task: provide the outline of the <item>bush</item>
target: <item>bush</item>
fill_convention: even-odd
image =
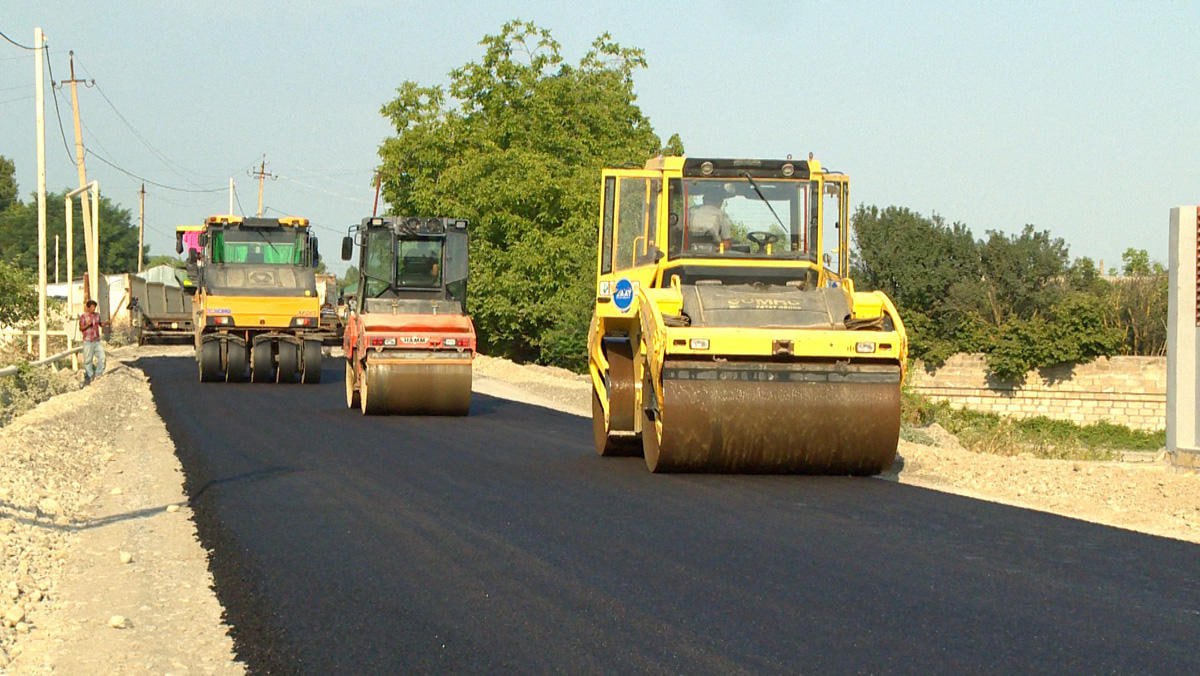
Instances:
[[[78,381],[70,371],[60,370],[48,366],[34,367],[25,362],[19,365],[19,370],[14,376],[0,377],[0,426],[7,425],[11,420],[40,403],[58,394],[78,389]]]

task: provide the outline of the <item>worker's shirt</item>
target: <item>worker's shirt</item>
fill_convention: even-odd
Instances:
[[[82,332],[82,338],[84,342],[95,342],[100,340],[100,336],[101,322],[99,314],[95,312],[85,312],[80,317],[79,322],[79,326]]]
[[[728,216],[721,207],[712,205],[702,205],[692,209],[689,218],[689,235],[693,237],[698,236],[710,238],[715,243],[731,239],[732,223]]]

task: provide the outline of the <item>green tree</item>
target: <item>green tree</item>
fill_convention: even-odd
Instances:
[[[38,314],[38,298],[36,290],[34,275],[0,259],[0,326],[8,326],[32,318]]]
[[[144,264],[147,269],[161,265],[168,265],[177,269],[182,269],[186,268],[186,262],[175,255],[165,254],[154,254],[148,256]]]
[[[897,304],[911,339],[911,355],[937,366],[957,352],[984,352],[992,375],[1007,380],[1021,381],[1027,371],[1060,363],[1076,363],[1122,351],[1126,331],[1111,300],[1110,285],[1100,277],[1091,259],[1082,258],[1071,263],[1066,242],[1027,225],[1018,236],[989,230],[985,239],[975,240],[963,223],[947,224],[937,215],[928,218],[904,208],[859,207],[853,220],[855,280],[859,287],[884,290]]]
[[[100,248],[99,265],[103,273],[131,272],[137,270],[137,229],[132,223],[131,212],[102,195],[99,207],[100,218],[99,231]],[[4,260],[26,269],[36,270],[38,257],[37,250],[37,209],[35,200],[28,203],[16,202],[0,214],[0,260]],[[66,191],[47,194],[47,240],[51,245],[56,234],[65,247],[65,219],[64,200]],[[85,249],[79,200],[74,200],[74,253],[78,275],[85,269],[84,255]],[[49,274],[54,274],[53,250],[48,251],[47,268]]]
[[[382,110],[397,132],[380,145],[384,192],[394,214],[451,215],[472,220],[470,307],[484,350],[524,361],[531,359],[580,369],[586,362],[586,335],[593,294],[598,171],[604,166],[639,163],[665,148],[634,101],[633,73],[646,65],[641,50],[622,47],[601,34],[577,65],[566,64],[550,32],[528,22],[512,21],[482,40],[483,57],[452,71],[447,88],[404,82]],[[667,146],[682,151],[682,144],[676,136]]]
[[[977,278],[981,273],[976,244],[969,230],[961,223],[948,224],[937,214],[927,218],[907,208],[892,206],[885,208],[859,206],[852,219],[853,248],[852,253],[853,277],[859,288],[881,290],[896,302],[910,334],[913,356],[938,365],[955,353],[967,350],[975,337],[974,326],[962,309],[951,302],[949,290],[959,280]]]
[[[1050,237],[1049,231],[1035,231],[1033,225],[1026,225],[1020,235],[1009,235],[996,231],[987,231],[987,238],[977,243],[980,275],[954,282],[950,290],[954,304],[964,312],[975,316],[991,326],[1002,327],[1011,319],[1026,319],[1045,314],[1061,297],[1068,288],[1066,276],[1070,266],[1068,248],[1063,240]]]
[[[1158,262],[1151,262],[1147,251],[1129,248],[1122,255],[1124,276],[1111,282],[1111,297],[1118,323],[1124,334],[1124,352],[1136,355],[1163,355],[1166,351],[1168,308],[1168,277],[1166,268]]]
[[[1128,248],[1122,253],[1123,269],[1124,276],[1147,275],[1152,273],[1149,255],[1147,251],[1132,248]]]
[[[12,160],[0,155],[0,212],[4,211],[11,205],[18,201],[18,187],[15,178],[15,165]]]

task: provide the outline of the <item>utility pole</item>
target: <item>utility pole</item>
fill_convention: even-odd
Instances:
[[[377,171],[375,178],[375,193],[372,217],[376,217],[377,213],[381,186],[381,172]]]
[[[46,168],[45,145],[44,84],[44,47],[45,37],[40,27],[35,27],[34,32],[35,66],[35,91],[37,178],[37,192],[39,284],[38,356],[40,361],[47,357],[47,299],[46,286],[47,282],[46,261]]]
[[[143,252],[144,236],[145,214],[144,206],[145,198],[145,192],[144,183],[142,183],[139,193],[139,223],[138,246],[138,255],[137,272],[140,273],[143,271]]]
[[[263,209],[263,195],[265,179],[269,177],[274,180],[276,176],[270,173],[265,170],[265,155],[264,153],[260,166],[257,170],[253,170],[251,175],[259,179],[257,216],[261,217]]]
[[[70,79],[65,82],[70,83],[73,112],[76,156],[80,193],[88,274],[88,283],[84,289],[85,300],[98,298],[98,271],[93,266],[93,261],[98,261],[98,243],[95,239],[92,220],[92,213],[89,207],[84,148],[82,140],[80,116],[77,92],[77,85],[80,81],[87,85],[86,81],[76,79],[75,75],[72,49],[69,53]]]
[[[228,209],[227,214],[231,216],[234,214],[234,198],[235,192],[234,180],[231,176],[229,180],[228,203]]]

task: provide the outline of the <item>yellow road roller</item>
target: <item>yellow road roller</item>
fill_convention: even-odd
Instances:
[[[849,177],[826,169],[810,155],[807,160],[713,159],[662,156],[649,160],[643,169],[605,169],[602,173],[595,307],[588,338],[595,448],[601,456],[642,454],[650,472],[796,473],[870,475],[886,470],[894,461],[900,428],[900,393],[909,345],[895,304],[881,291],[856,291],[849,275]]]
[[[317,238],[312,234],[309,220],[298,217],[268,218],[219,215],[206,219],[203,231],[195,237],[195,247],[188,252],[189,275],[195,274],[196,292],[193,301],[194,339],[200,382],[229,381],[320,383],[322,360],[319,308],[314,275],[320,260]]]

